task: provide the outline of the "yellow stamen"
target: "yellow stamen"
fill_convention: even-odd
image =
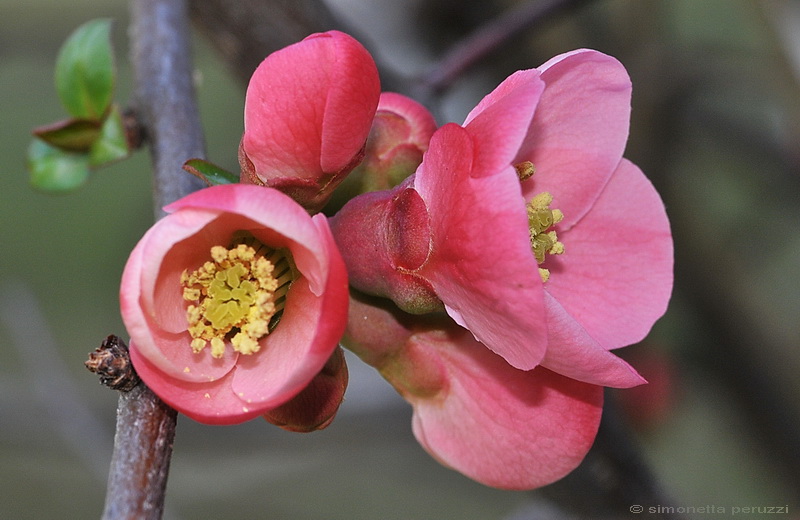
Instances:
[[[531,199],[526,205],[530,234],[531,247],[538,264],[544,263],[546,259],[546,254],[559,255],[564,253],[564,244],[558,241],[557,231],[550,229],[563,220],[564,216],[560,210],[550,208],[554,197],[548,192],[542,192]],[[535,169],[532,163],[527,161],[515,166],[522,182],[534,174]],[[543,282],[549,281],[550,270],[539,267],[539,273]],[[523,177],[524,172],[530,172],[527,176]]]
[[[285,296],[293,279],[293,271],[286,256],[279,252],[270,250],[251,237],[242,239],[229,248],[215,246],[211,248],[210,255],[212,259],[193,272],[183,271],[180,282],[183,288],[183,297],[189,304],[186,311],[192,351],[199,353],[210,344],[212,357],[221,358],[228,343],[240,354],[252,354],[259,351],[260,347],[258,340],[269,333],[276,324],[285,304]]]

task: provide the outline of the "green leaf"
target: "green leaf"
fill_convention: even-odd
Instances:
[[[114,67],[110,36],[111,19],[96,19],[88,22],[79,27],[67,40],[61,48],[56,64],[55,77],[57,93],[66,109],[74,118],[100,120],[111,103],[114,86]]]
[[[89,152],[89,161],[91,166],[98,166],[122,159],[128,156],[130,152],[125,129],[119,109],[116,105],[112,105],[105,120],[102,125],[98,139],[93,143]]]
[[[239,182],[239,176],[221,167],[202,159],[190,159],[184,163],[183,168],[186,171],[200,178],[209,185],[230,184]]]
[[[97,140],[100,135],[101,127],[98,121],[71,118],[34,129],[33,134],[40,139],[57,148],[68,151],[83,152],[88,152],[93,143]]]
[[[34,139],[28,149],[28,164],[31,184],[36,188],[53,193],[67,192],[80,186],[87,180],[89,173],[88,155],[82,154],[69,153],[54,147],[38,139]]]

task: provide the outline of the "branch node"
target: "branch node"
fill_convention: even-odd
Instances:
[[[141,380],[135,370],[130,358],[128,347],[120,337],[112,334],[107,337],[95,351],[89,354],[89,359],[84,363],[88,370],[99,375],[101,384],[122,392],[129,392],[139,384]]]

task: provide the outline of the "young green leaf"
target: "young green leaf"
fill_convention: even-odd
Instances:
[[[99,121],[72,118],[60,121],[34,129],[33,134],[40,139],[55,147],[68,151],[81,152],[87,152],[100,134],[101,127]]]
[[[202,159],[190,159],[184,163],[183,168],[186,171],[198,177],[211,187],[211,185],[239,183],[239,176],[221,167]]]
[[[89,161],[91,166],[99,166],[124,158],[129,155],[130,151],[127,140],[126,132],[118,106],[114,104],[109,111],[100,131],[98,139],[92,144],[89,153]]]
[[[111,103],[114,86],[114,67],[110,36],[111,19],[96,19],[88,22],[79,27],[67,40],[61,48],[56,64],[55,77],[57,93],[66,109],[73,117],[81,119],[100,120]]]
[[[38,139],[34,139],[28,149],[28,166],[31,175],[30,180],[32,185],[39,189],[55,193],[73,190],[85,182],[89,174],[88,155],[70,153],[54,147]]]

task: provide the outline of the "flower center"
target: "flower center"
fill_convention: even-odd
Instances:
[[[550,208],[553,198],[549,192],[542,192],[531,199],[526,206],[530,235],[531,248],[538,264],[543,264],[546,259],[546,254],[559,255],[564,253],[564,246],[558,239],[556,231],[551,229],[556,224],[563,220],[564,216],[560,210]],[[515,166],[521,182],[528,179],[536,172],[534,166],[529,160]],[[543,282],[549,281],[550,273],[548,269],[539,267],[539,273]]]
[[[191,346],[194,353],[199,353],[210,343],[212,357],[222,358],[227,341],[237,353],[252,354],[260,350],[259,339],[266,335],[276,326],[285,305],[285,296],[294,278],[289,259],[282,251],[269,249],[252,237],[237,239],[231,247],[213,246],[210,251],[211,260],[192,272],[184,271],[180,281],[183,291],[183,299],[189,302],[186,313],[189,326],[188,331],[192,338]]]

